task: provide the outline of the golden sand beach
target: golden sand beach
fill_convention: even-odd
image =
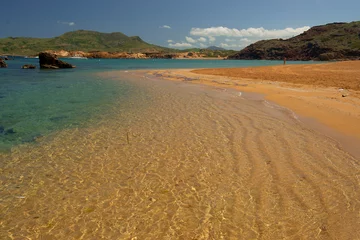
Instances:
[[[0,184],[1,200],[0,239],[303,239],[360,239],[360,157],[349,153],[340,142],[326,134],[328,130],[318,131],[314,124],[303,121],[302,115],[313,118],[342,135],[355,139],[352,143],[359,145],[359,102],[356,81],[359,76],[358,62],[317,65],[285,66],[259,68],[210,70],[170,70],[115,72],[102,73],[104,77],[117,81],[126,81],[137,86],[137,92],[125,103],[119,103],[94,126],[64,130],[42,139],[36,146],[26,145],[13,149],[11,153],[0,155]],[[327,86],[323,83],[334,75],[346,79],[343,84],[334,83]],[[313,80],[324,79],[320,84]],[[314,86],[304,85],[305,80]]]
[[[360,61],[349,61],[321,64],[295,65],[243,68],[198,69],[200,70],[161,70],[154,73],[162,76],[167,79],[174,80],[191,80],[191,82],[233,88],[247,92],[254,92],[264,94],[267,99],[289,108],[302,115],[308,117],[313,118],[323,123],[344,133],[360,138]]]

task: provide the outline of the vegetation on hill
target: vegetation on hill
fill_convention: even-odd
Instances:
[[[216,50],[225,51],[226,49],[220,47],[214,46],[210,46],[206,48],[209,50]]]
[[[92,31],[79,30],[79,31],[68,32],[58,37],[52,38],[36,38],[16,37],[12,37],[0,39],[0,53],[6,54],[27,55],[33,55],[42,51],[51,50],[82,51],[88,52],[95,51],[120,52],[169,52],[173,50],[144,42],[139,36],[129,37],[124,34],[119,32],[111,33],[103,33]]]
[[[284,57],[290,60],[323,60],[360,59],[360,21],[347,23],[334,23],[313,27],[307,31],[295,37],[286,40],[280,39],[266,40],[260,41],[250,45],[236,54],[229,56],[229,59],[257,59],[280,60],[284,58]]]
[[[205,48],[207,49],[195,48],[190,48],[192,49],[186,49],[181,51],[184,52],[193,52],[198,53],[204,56],[205,57],[212,58],[223,57],[221,58],[227,57],[236,53],[238,51],[232,50],[216,50]]]

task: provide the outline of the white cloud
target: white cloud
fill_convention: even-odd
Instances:
[[[251,44],[252,43],[256,42],[258,40],[250,40],[246,38],[243,38],[238,41],[234,42],[235,41],[230,41],[230,42],[225,39],[226,43],[219,43],[220,47],[228,49],[242,49]]]
[[[172,40],[167,40],[168,43],[172,43],[174,41]]]
[[[206,38],[202,37],[201,37],[196,41],[202,42],[206,42],[208,40]]]
[[[208,46],[202,43],[199,43],[199,46],[202,48],[206,48]]]
[[[233,39],[230,39],[226,38],[225,41],[228,42],[235,42],[237,40]]]
[[[71,22],[61,21],[57,21],[58,24],[62,24],[70,26],[74,26],[75,24],[75,22]]]
[[[242,38],[238,41],[246,43],[252,42],[254,41],[247,39],[249,38]]]
[[[230,45],[226,43],[222,43],[221,42],[220,47],[225,48],[229,48],[230,46]]]
[[[212,36],[208,36],[209,42],[215,42],[216,40],[216,38]]]
[[[181,43],[170,43],[169,46],[172,47],[181,48],[192,47],[193,45],[189,43],[185,43],[183,42]]]
[[[171,29],[171,27],[167,25],[162,25],[164,26],[160,26],[159,28],[170,29]]]
[[[194,36],[211,37],[218,37],[222,36],[229,37],[247,37],[260,39],[281,38],[288,38],[302,33],[311,28],[307,26],[298,28],[272,29],[264,29],[263,27],[257,28],[240,29],[232,28],[232,29],[225,27],[219,26],[221,27],[199,28],[191,28],[190,34]]]
[[[198,42],[194,39],[190,37],[188,37],[186,36],[185,38],[187,42],[191,43],[195,43]]]

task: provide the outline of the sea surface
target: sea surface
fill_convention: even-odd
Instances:
[[[169,68],[202,68],[235,67],[279,65],[283,61],[237,61],[231,60],[227,61],[221,60],[167,60],[159,59],[155,60],[125,59],[63,59],[77,66],[78,68],[52,71],[37,70],[24,70],[20,67],[25,64],[33,64],[38,66],[38,59],[22,58],[18,57],[8,62],[9,68],[0,70],[0,151],[9,150],[13,146],[21,144],[34,142],[38,139],[60,129],[77,127],[96,122],[100,116],[110,108],[114,102],[125,102],[135,91],[134,86],[126,81],[111,81],[103,76],[101,77],[95,73],[118,70],[156,69]],[[289,61],[288,64],[296,64],[305,62],[293,62]]]

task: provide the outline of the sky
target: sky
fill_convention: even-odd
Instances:
[[[275,38],[281,38],[285,39],[299,34],[314,26],[334,22],[348,22],[360,20],[360,0],[236,0],[64,0],[60,1],[38,0],[30,2],[23,0],[12,0],[1,3],[0,37],[55,37],[67,32],[81,29],[103,32],[121,32],[129,36],[140,36],[144,41],[161,46],[176,48],[183,48],[217,46],[229,49],[241,49],[250,44],[259,40]]]

